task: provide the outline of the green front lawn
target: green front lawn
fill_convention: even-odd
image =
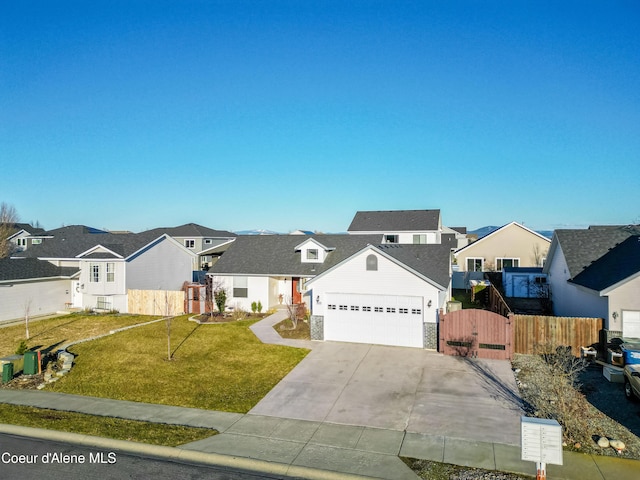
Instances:
[[[261,399],[292,369],[306,356],[309,350],[262,344],[248,328],[256,319],[217,324],[200,325],[189,321],[186,315],[171,320],[171,348],[172,360],[168,361],[167,328],[165,321],[121,332],[104,338],[74,346],[69,350],[76,356],[75,365],[69,374],[47,388],[55,391],[90,396],[245,413]]]
[[[80,413],[53,410],[5,404],[0,404],[0,423],[48,429],[137,442],[156,445],[171,446],[173,447],[210,437],[218,433],[216,430],[154,423],[88,415]]]

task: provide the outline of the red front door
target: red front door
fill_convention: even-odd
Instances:
[[[292,291],[291,295],[292,301],[293,304],[297,304],[302,303],[302,298],[299,287],[300,282],[300,278],[296,277],[295,277],[293,278],[292,279]]]

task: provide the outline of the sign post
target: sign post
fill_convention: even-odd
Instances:
[[[521,419],[521,443],[522,447],[521,458],[524,461],[531,461],[536,462],[536,480],[546,480],[546,463],[552,464],[563,465],[562,438],[562,428],[558,422],[554,420],[533,418],[523,416]]]

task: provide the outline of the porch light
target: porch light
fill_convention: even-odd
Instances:
[[[318,295],[316,298],[316,302],[317,304],[321,304],[320,300],[320,296]]]
[[[431,308],[432,304],[432,300],[429,300],[427,304],[427,307],[430,308]]]

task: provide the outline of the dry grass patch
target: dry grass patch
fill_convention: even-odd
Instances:
[[[171,346],[172,360],[167,360],[167,330],[165,321],[121,332],[115,335],[75,346],[70,349],[76,357],[76,364],[70,374],[48,388],[62,392],[99,397],[245,413],[261,399],[294,367],[306,356],[309,350],[262,344],[248,328],[256,319],[219,324],[201,325],[189,321],[186,315],[171,320]]]
[[[168,446],[176,446],[210,437],[218,433],[216,430],[154,423],[90,415],[79,413],[4,404],[0,404],[0,423],[61,431],[144,443],[148,444]]]
[[[31,321],[29,325],[30,338],[27,342],[27,346],[31,350],[51,351],[67,343],[108,333],[112,330],[149,321],[159,317],[136,315],[106,315],[84,314],[73,314],[50,319]],[[25,339],[25,325],[21,324],[0,329],[0,357],[14,354],[21,341]]]

